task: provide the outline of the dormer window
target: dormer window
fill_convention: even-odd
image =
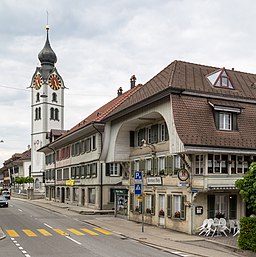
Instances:
[[[233,89],[234,88],[226,71],[225,68],[223,68],[221,69],[216,71],[206,76],[206,77],[211,84],[212,86],[217,87]]]
[[[233,131],[237,131],[238,129],[238,123],[237,118],[238,120],[238,114],[242,113],[241,112],[241,108],[238,103],[237,106],[229,106],[235,104],[227,103],[222,103],[217,101],[211,100],[207,102],[209,103],[209,105],[213,107],[213,109],[215,117],[215,122],[217,130]]]

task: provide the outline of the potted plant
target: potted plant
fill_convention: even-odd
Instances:
[[[146,208],[146,214],[151,214],[151,209],[150,208]]]
[[[165,215],[164,210],[161,209],[159,212],[159,217],[161,217]]]
[[[180,211],[176,211],[174,214],[175,219],[176,218],[180,218]]]

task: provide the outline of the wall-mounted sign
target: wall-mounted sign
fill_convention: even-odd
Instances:
[[[66,186],[73,186],[74,184],[74,180],[66,180]]]
[[[186,181],[189,177],[189,173],[186,169],[182,169],[178,171],[178,178],[182,181]]]
[[[162,185],[162,178],[160,177],[149,177],[145,178],[147,179],[147,185]]]
[[[203,206],[196,206],[195,209],[195,214],[198,215],[202,215],[203,213]]]

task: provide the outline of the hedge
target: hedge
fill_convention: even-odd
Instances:
[[[238,240],[238,244],[241,249],[246,250],[250,250],[256,252],[256,217],[242,217],[240,220],[240,232]]]

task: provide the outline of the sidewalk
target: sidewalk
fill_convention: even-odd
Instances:
[[[139,241],[144,244],[174,252],[174,251],[186,254],[190,253],[194,256],[213,257],[225,257],[238,256],[255,257],[256,253],[249,251],[243,251],[238,248],[237,243],[237,237],[230,236],[226,237],[216,237],[210,238],[202,236],[190,235],[167,229],[162,229],[158,227],[144,224],[144,232],[142,232],[142,227],[141,223],[137,223],[120,217],[115,217],[112,215],[98,215],[100,211],[97,211],[95,215],[92,210],[84,207],[70,205],[48,201],[44,199],[34,200],[30,200],[15,198],[17,200],[25,201],[59,213],[71,215],[83,214],[79,219],[84,222],[94,226],[100,227],[115,233],[123,239],[127,239],[128,238]],[[1,229],[0,231],[0,237],[1,235]],[[184,256],[186,255],[179,255]]]

